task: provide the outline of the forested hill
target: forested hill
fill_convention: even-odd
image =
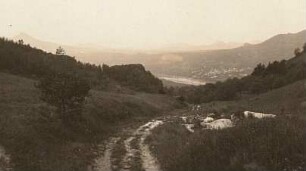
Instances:
[[[119,89],[128,89],[152,93],[159,93],[163,91],[163,87],[162,82],[148,71],[141,65],[136,64],[132,65],[110,66],[105,65],[101,66],[97,66],[92,64],[79,62],[73,57],[65,55],[56,55],[51,53],[47,53],[39,49],[34,48],[28,45],[24,45],[22,41],[17,43],[0,37],[0,71],[35,78],[40,78],[50,74],[62,73],[67,74],[75,74],[89,81],[91,86],[104,89],[111,87],[116,87]]]
[[[262,93],[285,86],[300,80],[306,79],[306,43],[302,50],[296,49],[295,53],[295,57],[288,60],[276,61],[269,63],[266,65],[261,63],[256,66],[251,74],[240,79],[236,78],[228,79],[226,81],[220,82],[213,84],[210,83],[202,86],[195,86],[183,87],[176,90],[172,89],[169,89],[170,93],[184,97],[188,101],[194,103],[202,103],[214,101],[222,101],[233,100],[238,99],[244,95],[253,95]]]

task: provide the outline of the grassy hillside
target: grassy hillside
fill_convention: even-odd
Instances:
[[[305,62],[306,56],[304,47],[304,52],[299,53],[295,57],[285,61],[272,63],[267,66],[259,65],[254,69],[252,75],[239,79],[230,79],[224,82],[220,82],[203,86],[177,89],[183,94],[188,92],[194,90],[192,97],[199,97],[201,103],[210,98],[207,103],[203,103],[191,108],[187,115],[196,116],[200,115],[206,116],[210,113],[214,113],[225,118],[229,118],[234,113],[240,113],[244,111],[251,111],[276,114],[276,118],[270,119],[245,119],[238,121],[234,121],[235,127],[219,130],[208,130],[199,128],[195,128],[195,132],[191,133],[182,125],[182,121],[178,119],[168,122],[154,130],[147,141],[161,165],[161,168],[165,171],[199,171],[203,170],[214,171],[260,171],[264,170],[268,171],[291,170],[303,171],[306,167],[305,162],[305,131],[306,119],[305,115],[306,109],[306,97]],[[218,96],[225,101],[218,100]],[[249,90],[262,90],[254,92]]]
[[[6,72],[37,79],[38,78],[46,77],[48,75],[61,73],[68,74],[75,74],[87,80],[93,88],[107,89],[109,87],[120,86],[132,90],[153,93],[161,93],[163,88],[162,82],[148,71],[141,65],[125,65],[115,66],[99,65],[99,66],[87,63],[83,63],[70,56],[61,54],[62,55],[55,55],[51,53],[47,53],[41,50],[33,48],[31,46],[18,43],[2,38],[0,38],[0,71]]]
[[[304,116],[306,111],[306,107],[305,103],[306,101],[306,97],[305,88],[306,80],[301,80],[286,86],[267,92],[262,94],[256,95],[246,96],[241,99],[234,101],[217,101],[206,103],[201,104],[201,109],[197,112],[202,113],[207,113],[214,112],[222,114],[222,113],[227,114],[231,114],[238,111],[247,110],[268,113],[297,115]]]
[[[166,123],[154,130],[147,143],[149,143],[153,152],[158,159],[164,171],[199,171],[203,170],[216,171],[260,171],[264,170],[268,171],[291,170],[303,171],[306,167],[305,162],[305,133],[306,119],[305,115],[306,109],[306,99],[305,88],[306,80],[302,80],[291,84],[259,95],[249,96],[236,101],[216,101],[199,105],[196,110],[188,112],[189,115],[197,114],[206,115],[212,112],[223,116],[228,119],[231,114],[245,110],[276,114],[277,118],[258,120],[259,119],[244,120],[237,122],[235,127],[221,130],[204,130],[198,129],[193,133],[188,132],[179,119],[172,122]]]
[[[38,170],[84,170],[90,162],[95,156],[93,152],[96,148],[95,144],[124,127],[136,125],[145,120],[182,106],[172,98],[167,96],[156,94],[137,93],[131,94],[119,94],[94,90],[90,91],[90,96],[86,99],[86,103],[82,115],[84,120],[83,124],[76,126],[72,128],[62,124],[58,118],[54,108],[42,102],[39,98],[40,94],[39,90],[34,87],[36,81],[18,76],[4,73],[0,73],[0,143],[10,155],[16,170],[29,170],[33,171]]]
[[[164,171],[201,171],[205,170],[210,171],[268,171],[291,170],[301,171],[305,170],[305,147],[304,143],[306,132],[305,130],[306,122],[304,121],[292,118],[281,118],[259,120],[255,119],[242,122],[231,128],[220,130],[199,130],[192,134],[186,130],[183,126],[176,123],[165,124],[154,130],[149,140],[151,147],[158,159]]]
[[[205,115],[211,112],[228,117],[234,112],[240,112],[244,110],[278,114],[275,120],[268,119],[261,122],[254,120],[238,122],[236,127],[220,131],[197,131],[192,135],[178,122],[170,122],[157,129],[151,137],[152,148],[165,171],[176,170],[248,170],[301,170],[305,168],[305,146],[302,145],[305,138],[305,110],[306,106],[305,85],[305,67],[306,49],[290,60],[272,63],[266,66],[261,64],[256,67],[251,75],[240,79],[230,79],[224,82],[196,87],[179,88],[175,93],[173,89],[163,89],[162,83],[141,65],[104,66],[98,66],[82,63],[69,56],[63,55],[53,55],[20,43],[16,43],[0,38],[0,144],[10,156],[14,170],[21,171],[86,170],[97,154],[97,144],[121,130],[139,126],[143,122],[179,108],[184,107],[183,101],[199,103],[208,102],[197,106],[197,110],[188,111],[188,114],[200,114]],[[35,86],[39,78],[44,78],[51,73],[73,73],[87,80],[93,88],[85,99],[85,103],[76,122],[64,122],[56,108],[45,103],[40,98],[41,93]],[[266,52],[269,44],[277,46],[288,45],[284,43],[276,44],[281,40],[296,40],[295,35],[284,35],[263,43],[265,48],[249,45],[238,49],[238,56],[246,60],[245,55],[250,54],[251,58],[254,52]],[[166,91],[172,91],[172,95],[186,95],[178,101],[173,97],[160,94]],[[236,62],[236,53],[231,52],[225,62]],[[192,66],[197,56],[186,63],[181,66]],[[270,51],[274,55],[279,52],[275,49]],[[218,54],[213,59],[221,60]],[[217,65],[222,66],[222,62]]]

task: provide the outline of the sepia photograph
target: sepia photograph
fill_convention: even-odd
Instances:
[[[41,0],[0,0],[0,171],[306,171],[306,0],[301,0]]]

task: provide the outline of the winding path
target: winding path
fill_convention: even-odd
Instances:
[[[95,163],[90,170],[95,171],[131,171],[135,170],[154,171],[159,171],[161,170],[157,160],[152,154],[148,146],[145,142],[146,138],[150,135],[152,130],[157,127],[163,124],[163,120],[153,120],[141,126],[125,138],[113,137],[108,140],[105,144],[101,144],[99,148],[102,154],[95,161]],[[119,166],[113,166],[112,164],[114,159],[112,153],[116,147],[116,143],[121,139],[123,141],[122,145],[125,150],[125,154],[120,161]],[[134,168],[139,165],[142,168]]]

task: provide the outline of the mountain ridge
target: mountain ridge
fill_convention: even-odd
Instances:
[[[254,44],[246,43],[243,45],[230,49],[184,51],[184,48],[177,51],[152,52],[132,51],[118,51],[110,49],[97,49],[85,47],[62,46],[70,56],[74,56],[79,60],[87,63],[102,64],[115,65],[137,63],[143,64],[148,69],[156,75],[162,76],[165,75],[184,77],[202,80],[206,82],[210,82],[221,81],[231,77],[241,77],[251,72],[252,68],[256,66],[259,63],[268,63],[275,60],[289,59],[293,54],[294,49],[303,45],[306,41],[306,30],[295,33],[277,34],[260,43]],[[49,50],[49,52],[54,52],[59,45],[54,42]]]

